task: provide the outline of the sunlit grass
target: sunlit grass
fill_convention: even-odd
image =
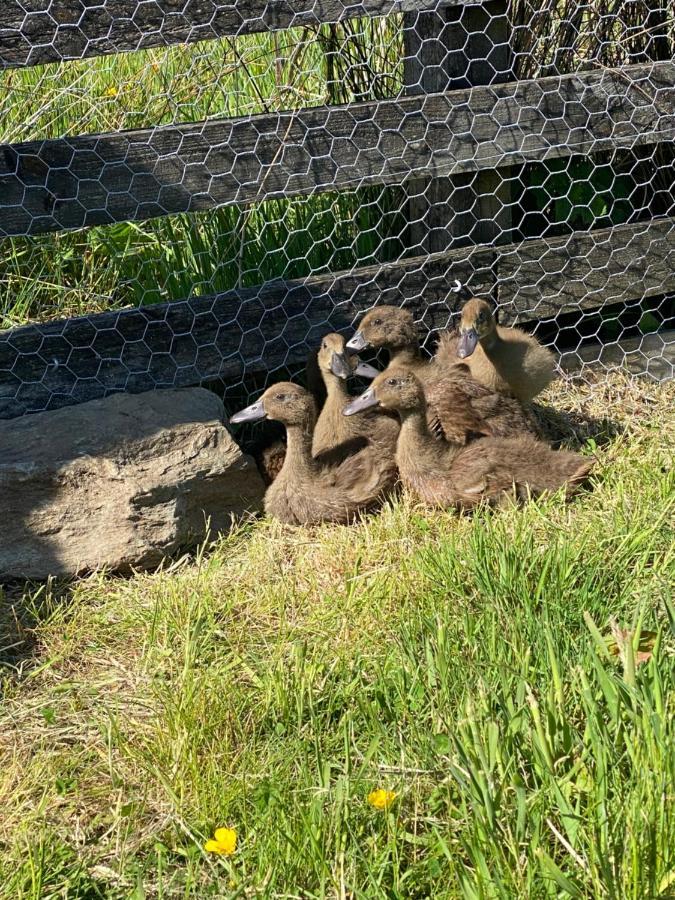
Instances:
[[[199,556],[162,573],[126,579],[93,576],[64,591],[28,589],[5,597],[6,618],[34,624],[35,647],[25,656],[31,634],[19,631],[9,642],[0,730],[0,896],[20,900],[55,897],[519,897],[666,898],[675,883],[674,778],[675,627],[672,594],[674,571],[673,387],[614,382],[605,388],[569,390],[570,408],[602,411],[619,425],[613,441],[600,448],[594,489],[566,506],[560,498],[472,517],[426,511],[403,499],[356,528],[289,529],[268,521],[247,524]],[[629,646],[621,657],[606,652],[613,623],[626,630],[652,632],[649,660],[638,666]],[[220,825],[236,829],[238,842],[233,856],[210,856],[200,848]],[[388,810],[374,809],[367,797],[377,787],[397,793]]]

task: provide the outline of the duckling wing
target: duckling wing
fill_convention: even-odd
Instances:
[[[344,462],[351,459],[360,451],[367,447],[369,443],[367,438],[362,435],[356,435],[336,445],[321,451],[315,455],[315,459],[330,472]]]
[[[473,397],[471,401],[472,408],[485,424],[489,434],[495,437],[510,437],[535,434],[536,430],[533,419],[527,413],[519,401],[514,397],[487,390],[487,394]]]
[[[427,403],[427,420],[432,433],[451,441],[465,444],[473,436],[490,435],[491,430],[478,410],[473,407],[471,385],[463,378],[457,379],[445,377],[425,384],[425,396]]]
[[[456,366],[451,378],[450,373],[429,385],[429,398],[439,410],[437,417],[443,431],[449,439],[461,440],[455,433],[463,428],[466,436],[461,442],[466,443],[471,434],[487,436],[504,437],[536,433],[534,422],[515,397],[496,392],[474,379],[465,365]],[[447,429],[453,429],[455,434],[451,434]],[[453,422],[460,426],[453,426]]]
[[[384,494],[392,488],[396,480],[397,472],[393,455],[388,454],[380,447],[370,445],[344,459],[340,464],[326,471],[326,482],[335,494],[343,496],[346,502],[362,508],[369,508],[380,500]]]
[[[592,462],[577,454],[554,450],[527,434],[517,438],[488,438],[471,447],[465,448],[457,458],[452,470],[452,480],[462,494],[479,494],[486,499],[493,500],[513,491],[518,498],[524,499],[531,494],[536,496],[544,491],[554,491],[566,484],[569,494],[588,477]]]

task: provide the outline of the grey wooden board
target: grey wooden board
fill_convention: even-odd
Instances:
[[[293,112],[2,146],[0,156],[0,235],[20,235],[210,209],[217,206],[375,184],[399,183],[415,176],[439,177],[552,158],[646,144],[675,139],[675,61],[610,70],[336,107],[323,107]]]
[[[447,286],[457,277],[479,295],[493,292],[508,320],[542,319],[562,312],[675,291],[675,217],[547,240],[538,239],[510,245],[454,250],[307,280],[302,283],[274,283],[226,294],[23,327],[0,334],[0,418],[78,403],[118,391],[138,392],[156,388],[192,385],[217,378],[236,380],[254,372],[271,371],[303,361],[307,352],[327,331],[348,331],[359,314],[376,303],[408,304],[425,331],[446,326],[455,301]]]
[[[2,0],[0,18],[0,68],[21,67],[171,45],[294,27],[311,26],[362,16],[381,16],[427,8],[435,4],[419,0],[361,0],[351,3],[344,0],[172,0],[153,0],[147,3],[136,0],[45,0]]]
[[[469,87],[513,81],[513,63],[509,41],[508,0],[491,0],[468,8],[452,5],[416,14],[406,14],[404,74],[407,94],[437,93]],[[510,242],[511,212],[511,183],[507,179],[508,174],[485,169],[478,173],[461,173],[451,177],[422,178],[409,184],[409,242],[420,253],[436,252],[461,246],[497,241]]]
[[[665,331],[617,341],[607,344],[591,344],[583,346],[579,350],[562,353],[559,361],[563,370],[571,374],[584,371],[588,369],[599,371],[619,371],[661,382],[672,380],[675,376],[675,330],[671,329]]]

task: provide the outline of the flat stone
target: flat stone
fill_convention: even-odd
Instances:
[[[167,556],[203,541],[207,535],[225,531],[244,513],[261,509],[264,487],[253,459],[242,452],[224,425],[223,402],[212,392],[199,388],[116,395],[75,406],[0,422],[0,494],[3,519],[0,541],[0,578],[44,578],[52,576],[67,576],[104,567],[114,570],[155,567]]]

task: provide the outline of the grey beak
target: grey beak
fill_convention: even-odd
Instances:
[[[478,343],[478,333],[473,329],[469,329],[468,331],[461,333],[457,347],[457,355],[460,359],[464,359],[472,355]]]
[[[266,413],[263,407],[262,400],[259,400],[240,411],[232,415],[228,421],[232,424],[236,424],[246,422],[250,422],[262,419],[266,417]]]
[[[336,376],[342,379],[346,379],[352,375],[352,369],[345,355],[344,354],[333,352],[330,364],[330,371]]]
[[[359,361],[354,372],[355,375],[362,377],[368,380],[372,380],[379,374],[379,371],[369,364]]]
[[[357,331],[347,343],[346,349],[358,352],[364,350],[368,345],[361,331]]]
[[[379,402],[373,389],[371,387],[347,405],[342,409],[343,415],[349,416],[373,407],[377,406]]]

